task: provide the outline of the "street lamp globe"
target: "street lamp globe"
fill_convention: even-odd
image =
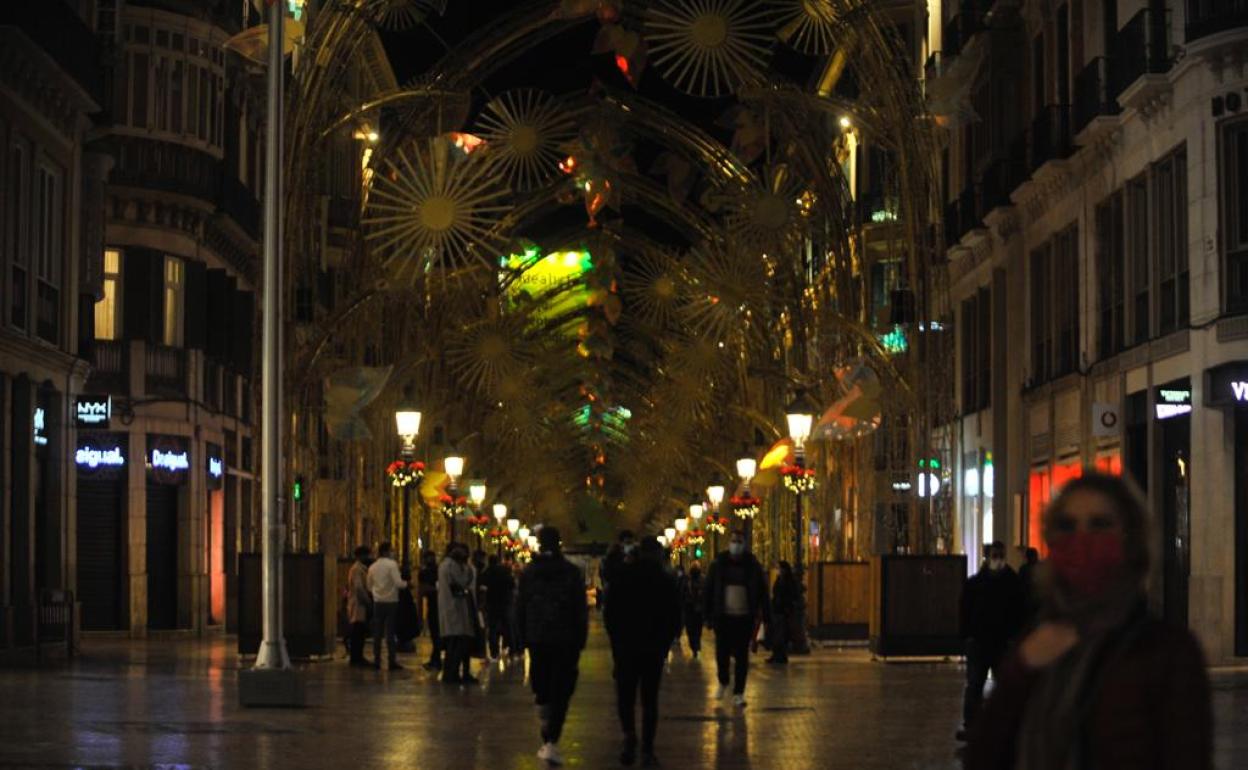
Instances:
[[[486,497],[486,487],[485,483],[475,482],[469,486],[469,497],[475,507],[480,507]]]
[[[525,539],[530,549],[534,551],[539,550],[539,543],[538,539],[536,535],[530,535]]]
[[[515,518],[507,519],[506,526],[510,535],[517,535],[521,524],[520,520]]]
[[[420,411],[409,409],[400,409],[395,411],[395,418],[397,433],[402,439],[414,439],[419,433],[422,416]]]
[[[689,518],[693,521],[695,528],[702,518],[704,513],[703,506],[698,503],[694,503],[689,506]]]
[[[444,470],[453,483],[462,473],[464,466],[464,458],[460,456],[447,456],[444,460]]]
[[[744,457],[736,460],[736,468],[738,476],[743,482],[747,483],[756,475],[757,463],[755,459],[751,457]]]
[[[656,538],[660,545],[666,548],[668,544],[668,541],[665,535],[658,535]]]
[[[799,393],[796,397],[785,409],[790,438],[794,441],[795,448],[801,450],[811,433],[816,407],[803,393]]]
[[[664,535],[669,543],[674,541],[676,534],[676,529],[673,527],[668,527],[664,529]]]
[[[713,485],[707,487],[706,492],[707,499],[710,503],[713,509],[718,509],[723,500],[725,493],[725,487],[721,485]]]
[[[519,527],[519,529],[517,534],[522,541],[527,541],[531,536],[531,532],[530,528],[526,526]]]
[[[674,522],[675,528],[678,533],[683,534],[688,530],[688,519],[683,517],[676,519]]]

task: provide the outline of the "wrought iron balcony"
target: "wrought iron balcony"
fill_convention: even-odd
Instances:
[[[1072,154],[1073,148],[1071,139],[1070,110],[1069,105],[1049,105],[1039,110],[1034,118],[1029,132],[1030,142],[1030,150],[1028,160],[1029,169],[1033,172],[1049,161],[1065,159]]]
[[[145,380],[147,392],[155,395],[178,396],[186,396],[187,389],[186,351],[180,348],[149,344],[145,351]]]
[[[1115,38],[1112,65],[1112,97],[1116,99],[1139,78],[1147,74],[1167,72],[1171,65],[1169,41],[1169,18],[1166,12],[1156,13],[1149,9],[1143,9],[1128,21],[1118,32]]]
[[[1075,78],[1074,87],[1074,102],[1073,133],[1077,135],[1097,117],[1117,115],[1120,111],[1112,85],[1110,61],[1107,57],[1094,57]]]
[[[92,390],[118,394],[128,394],[129,388],[128,343],[123,341],[107,340],[95,340],[89,344],[92,368],[89,378],[89,386]]]
[[[1248,0],[1187,0],[1186,9],[1186,42],[1192,42],[1219,33],[1236,29],[1248,29]]]

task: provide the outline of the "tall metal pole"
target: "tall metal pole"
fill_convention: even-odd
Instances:
[[[409,490],[410,484],[404,484],[402,488],[402,524],[401,539],[402,543],[401,554],[401,566],[406,570],[409,566],[410,517]]]
[[[290,664],[282,629],[281,572],[283,537],[281,478],[281,379],[282,375],[281,324],[282,195],[280,169],[282,158],[284,58],[283,54],[284,4],[270,1],[268,25],[269,46],[265,175],[265,221],[263,247],[262,418],[262,592],[263,635],[255,665],[256,669],[288,669]]]

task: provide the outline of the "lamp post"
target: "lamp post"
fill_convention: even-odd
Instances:
[[[674,548],[675,544],[676,531],[674,527],[666,527],[664,531],[665,544],[669,549]]]
[[[742,483],[743,494],[748,496],[750,492],[750,484],[756,473],[757,463],[753,457],[745,456],[736,461],[736,471]],[[752,548],[752,516],[745,520],[744,531],[747,548]]]
[[[464,457],[452,455],[444,458],[444,471],[448,477],[447,493],[451,498],[452,514],[449,518],[449,538],[452,543],[456,541],[456,501],[458,497],[458,479],[462,474],[464,466]]]
[[[675,529],[679,536],[684,537],[688,529],[688,519],[684,517],[681,517],[674,520]],[[680,556],[681,567],[683,567],[685,563],[685,552],[683,549]]]
[[[795,513],[794,558],[794,573],[798,584],[797,617],[798,622],[793,640],[794,652],[804,653],[809,651],[805,630],[804,568],[802,550],[804,531],[802,491],[796,492]],[[786,408],[786,418],[790,436],[793,440],[795,465],[800,469],[805,469],[804,446],[811,433],[816,406],[800,391],[796,398]]]
[[[418,434],[422,417],[421,412],[404,406],[395,412],[396,430],[401,442],[400,453],[404,462],[411,462],[415,453],[415,440]],[[401,566],[406,570],[409,566],[410,514],[409,482],[402,485]]]
[[[481,512],[481,507],[484,502],[487,490],[484,482],[479,481],[469,484],[469,498],[478,517]],[[478,534],[478,550],[482,550],[482,538]]]
[[[712,485],[707,487],[706,492],[706,497],[709,504],[709,513],[712,518],[718,520],[723,499],[726,491],[724,486],[720,485]],[[713,542],[712,559],[719,554],[719,538],[718,525],[713,530]]]
[[[492,508],[497,530],[502,530],[507,514],[507,506],[500,502],[494,504]],[[502,551],[502,541],[501,537],[497,541],[497,553],[501,561]]]
[[[701,523],[704,513],[704,508],[702,504],[695,502],[689,506],[689,526],[695,531],[702,530]]]

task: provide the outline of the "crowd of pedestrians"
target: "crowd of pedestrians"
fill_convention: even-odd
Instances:
[[[959,740],[967,742],[964,758],[968,770],[1121,770],[1139,768],[1208,770],[1212,765],[1212,721],[1208,680],[1200,647],[1188,631],[1152,617],[1145,596],[1150,566],[1148,512],[1123,479],[1091,473],[1066,485],[1044,514],[1045,561],[1036,548],[1025,548],[1018,573],[1008,563],[1004,543],[987,544],[978,570],[962,587],[959,622],[965,646],[965,683]],[[700,656],[703,628],[713,629],[718,697],[744,709],[751,656],[765,627],[770,664],[785,665],[802,625],[803,588],[789,563],[779,560],[769,591],[766,568],[747,547],[745,534],[738,529],[704,574],[697,563],[686,572],[674,567],[658,539],[623,531],[600,564],[597,598],[610,644],[623,765],[658,766],[659,695],[668,656],[684,635],[692,659]],[[432,649],[426,668],[441,671],[442,682],[474,684],[471,660],[528,654],[528,678],[539,713],[540,759],[555,766],[563,763],[560,741],[579,674],[579,659],[587,643],[589,614],[585,573],[563,555],[559,531],[549,526],[538,529],[538,551],[523,571],[509,556],[472,554],[463,543],[452,543],[440,564],[429,550],[421,555],[414,605],[427,621]],[[409,582],[383,542],[374,561],[368,547],[357,548],[345,589],[349,664],[380,668],[383,639],[389,668],[397,669],[396,615]],[[371,624],[373,661],[363,655]],[[990,676],[996,684],[984,698]]]

